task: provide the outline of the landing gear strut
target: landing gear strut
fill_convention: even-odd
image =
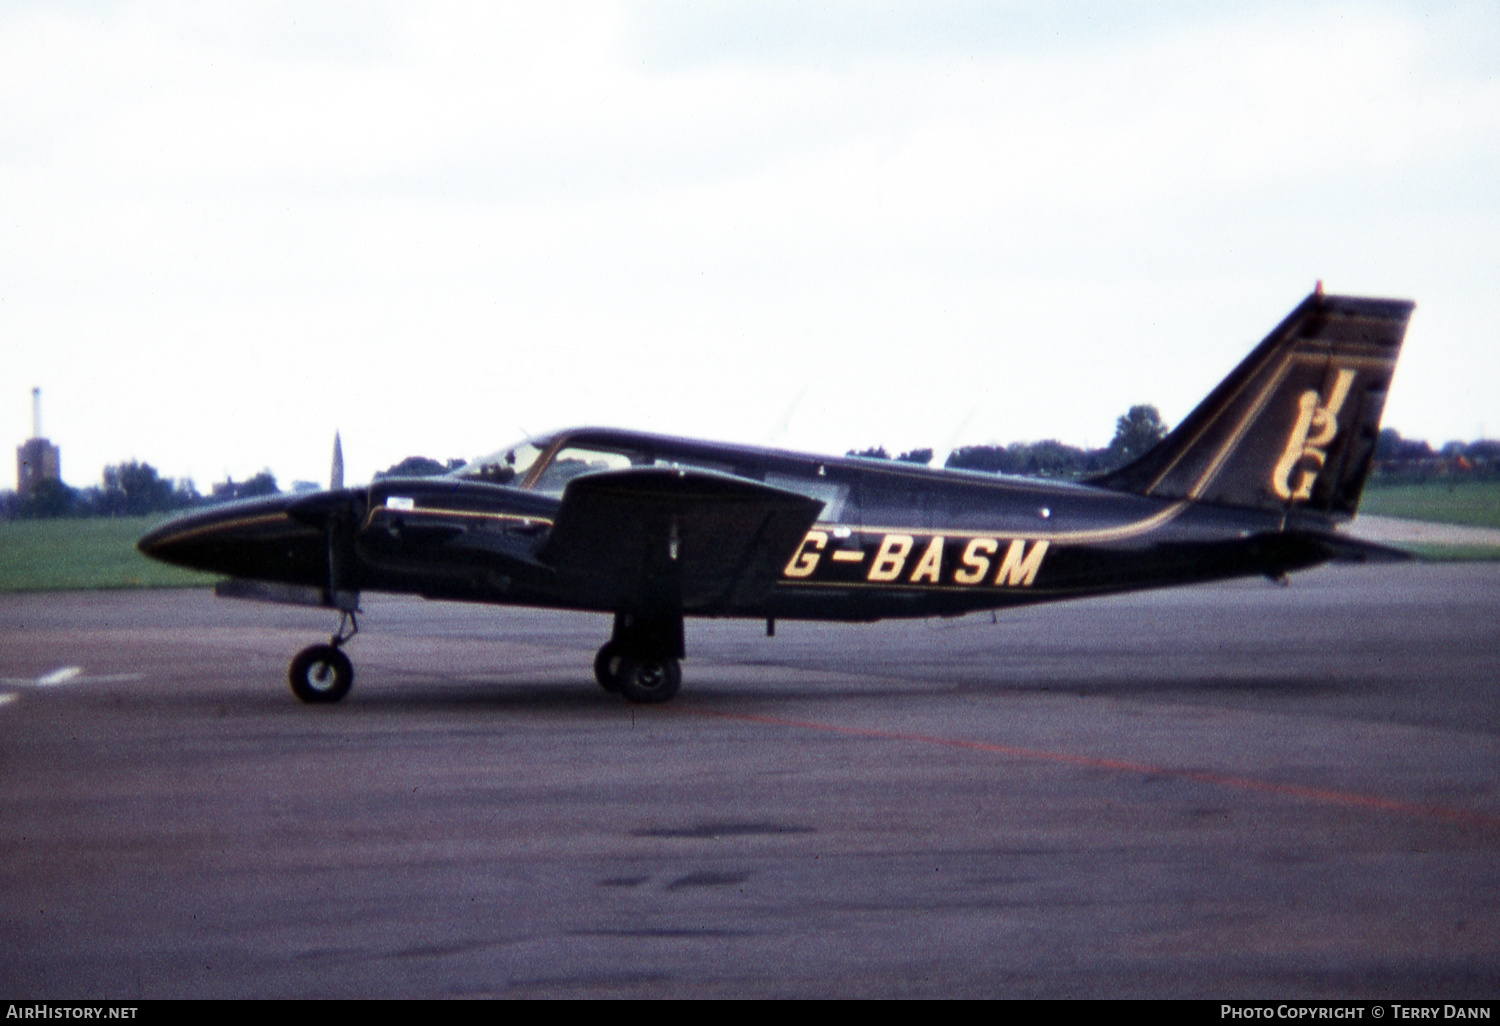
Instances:
[[[595,678],[606,691],[619,694],[631,702],[655,704],[669,701],[679,690],[681,682],[680,659],[683,649],[683,628],[681,616],[647,620],[632,614],[616,613],[614,636],[600,648],[594,663]]]
[[[342,650],[342,646],[358,633],[357,619],[354,611],[344,610],[341,614],[340,626],[328,644],[313,645],[299,652],[290,664],[288,677],[291,689],[298,699],[306,703],[317,704],[338,702],[345,697],[353,683],[352,663]]]

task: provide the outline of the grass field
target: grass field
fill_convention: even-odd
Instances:
[[[1500,546],[1470,545],[1461,546],[1414,543],[1396,546],[1420,560],[1430,562],[1500,562]]]
[[[90,518],[0,522],[0,591],[91,589],[101,588],[205,586],[214,582],[214,576],[179,569],[147,559],[135,550],[135,541],[164,517]]]
[[[137,538],[163,519],[159,516],[0,522],[0,591],[53,590],[106,588],[206,586],[214,582],[215,576],[173,568],[142,557],[134,548]],[[1362,513],[1466,525],[1500,528],[1500,481],[1385,486],[1371,485],[1361,504]],[[1409,546],[1419,557],[1438,559],[1497,559],[1500,551],[1491,547]]]
[[[1500,482],[1479,482],[1407,484],[1386,486],[1376,484],[1368,487],[1360,505],[1360,512],[1364,513],[1464,525],[1500,528]]]

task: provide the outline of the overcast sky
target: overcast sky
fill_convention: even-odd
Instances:
[[[1434,442],[1500,431],[1500,3],[592,3],[588,4],[6,2],[0,10],[0,425],[11,449],[31,434],[31,387],[43,388],[43,433],[60,446],[66,482],[97,484],[103,465],[138,458],[200,487],[269,467],[281,481],[326,480],[333,432],[341,430],[351,482],[413,454],[465,458],[552,428],[589,423],[825,452],[879,444],[890,450],[1043,439],[1102,446],[1128,405],[1151,402],[1174,424],[1322,278],[1329,291],[1418,301],[1385,423]]]

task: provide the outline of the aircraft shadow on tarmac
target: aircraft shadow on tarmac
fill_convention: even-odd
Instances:
[[[478,708],[521,711],[605,709],[627,714],[632,707],[620,705],[617,699],[597,688],[551,681],[469,680],[439,683],[409,682],[371,686],[347,707],[378,707],[392,710],[445,708],[471,710]],[[785,685],[726,684],[718,687],[709,681],[694,696],[696,706],[714,705],[727,700],[737,703],[773,700],[779,704],[802,701],[822,702],[835,699],[891,697],[929,697],[935,692],[955,690],[951,685],[922,688],[872,685],[867,687],[823,687],[813,684],[793,689]]]
[[[931,699],[936,695],[971,696],[982,694],[1034,697],[1044,695],[1123,699],[1137,698],[1232,699],[1240,701],[1323,698],[1349,690],[1326,676],[1260,674],[1244,675],[1199,673],[1151,676],[1122,672],[1117,675],[1094,676],[1086,680],[1060,675],[1022,679],[960,675],[923,683],[903,680],[899,685],[877,678],[866,684],[803,682],[715,681],[710,673],[695,686],[693,706],[702,707],[731,703],[742,710],[745,705],[771,701],[780,706],[858,699]],[[573,681],[462,677],[433,679],[433,673],[422,673],[415,679],[382,681],[365,689],[348,707],[377,707],[385,709],[484,708],[521,711],[604,709],[624,710],[613,696],[599,688]]]

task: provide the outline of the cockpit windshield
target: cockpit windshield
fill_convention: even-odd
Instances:
[[[746,476],[745,470],[730,462],[672,450],[662,451],[660,442],[645,438],[605,437],[599,433],[571,432],[528,439],[477,460],[454,472],[454,476],[486,483],[522,487],[544,495],[561,496],[570,481],[580,476],[652,466]]]
[[[548,439],[528,439],[473,461],[455,472],[455,476],[481,481],[486,483],[519,485],[536,461],[545,451]]]

